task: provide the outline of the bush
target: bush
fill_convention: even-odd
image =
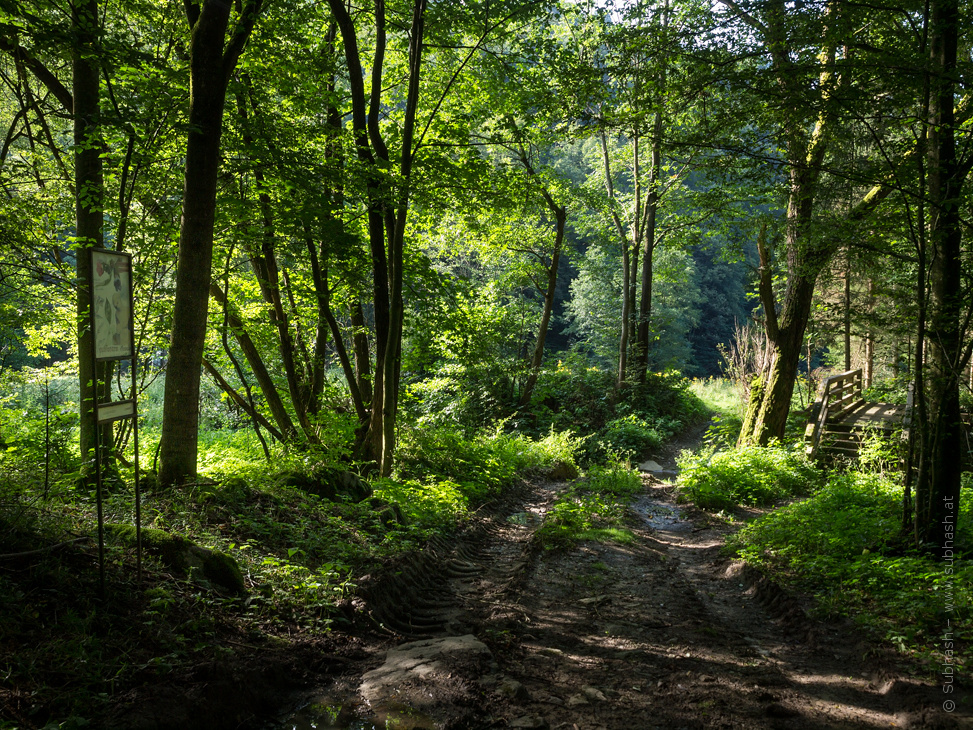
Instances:
[[[422,482],[412,480],[401,482],[390,479],[380,479],[374,485],[374,495],[384,501],[398,504],[407,519],[407,523],[420,531],[449,530],[469,511],[469,499],[460,484],[449,480],[429,480]]]
[[[863,397],[866,401],[885,403],[905,404],[907,400],[909,380],[907,379],[892,378],[873,383],[872,386],[864,390]]]
[[[428,478],[447,478],[459,484],[473,503],[478,504],[495,495],[519,473],[548,468],[558,463],[574,465],[580,442],[569,433],[550,431],[544,439],[534,440],[525,435],[504,433],[502,423],[496,429],[481,432],[471,437],[464,435],[460,430],[444,427],[405,431],[397,455],[397,477],[404,480],[423,481]]]
[[[404,420],[418,428],[455,430],[459,426],[466,435],[474,434],[483,423],[500,423],[504,429],[536,437],[550,432],[571,431],[580,437],[590,438],[585,460],[603,460],[608,454],[621,453],[624,458],[637,458],[687,425],[704,419],[708,414],[707,406],[690,389],[690,382],[677,372],[649,373],[644,384],[627,383],[616,393],[614,373],[595,366],[582,354],[571,351],[555,362],[547,362],[540,373],[527,408],[517,409],[520,373],[502,369],[503,386],[498,385],[496,372],[483,378],[474,367],[444,366],[432,376],[409,385],[402,405]]]
[[[708,449],[696,454],[685,453],[677,460],[681,473],[679,478],[680,498],[691,501],[703,509],[725,509],[740,505],[768,505],[779,499],[805,493],[819,481],[820,476],[816,469],[798,452],[780,447],[764,447],[748,446],[721,452]]]
[[[752,522],[728,541],[728,546],[750,564],[755,565],[785,584],[799,584],[803,590],[812,589],[826,613],[852,616],[861,623],[875,628],[901,649],[930,657],[941,654],[941,634],[948,618],[957,640],[957,664],[963,664],[973,637],[970,587],[973,583],[973,563],[962,555],[973,547],[969,525],[973,512],[969,491],[964,491],[960,509],[957,558],[944,564],[931,557],[902,549],[896,537],[900,534],[902,489],[890,479],[877,474],[852,473],[833,476],[824,487],[806,500],[788,505]]]
[[[587,454],[589,461],[594,462],[602,461],[609,455],[625,461],[631,461],[647,457],[650,452],[658,448],[671,433],[657,429],[646,419],[635,414],[631,414],[611,421],[602,429],[589,439]]]
[[[616,462],[604,467],[592,467],[585,479],[580,480],[557,499],[537,533],[537,539],[546,549],[570,547],[584,540],[630,542],[633,538],[632,533],[623,527],[626,505],[643,489],[640,475],[622,464]]]

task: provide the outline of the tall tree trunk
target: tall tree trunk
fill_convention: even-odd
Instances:
[[[773,438],[783,438],[798,370],[804,335],[810,316],[814,287],[818,276],[837,250],[838,240],[815,238],[810,232],[821,169],[833,135],[834,120],[830,100],[835,83],[834,72],[836,46],[832,42],[821,54],[821,69],[818,81],[823,104],[814,128],[809,138],[802,127],[789,120],[784,125],[790,183],[786,216],[785,248],[788,279],[779,319],[775,320],[775,331],[766,330],[771,352],[769,363],[753,389],[739,443],[767,444]],[[775,3],[766,28],[762,29],[773,60],[778,82],[786,97],[796,98],[802,91],[794,86],[793,68],[783,27],[783,3]],[[769,315],[765,324],[771,324]]]
[[[654,252],[658,242],[657,225],[658,212],[660,204],[660,184],[662,149],[663,116],[660,110],[655,116],[651,155],[650,186],[646,199],[641,257],[641,292],[632,367],[636,380],[640,383],[644,383],[647,375],[651,325],[654,267]]]
[[[224,310],[224,315],[236,341],[247,361],[279,430],[285,441],[294,441],[298,434],[274,381],[255,344],[247,331],[244,323],[234,311],[223,290],[215,281],[210,283],[210,294]]]
[[[852,304],[851,297],[851,254],[849,248],[846,253],[845,269],[843,279],[843,334],[844,356],[844,369],[846,372],[852,370],[851,333],[851,308]]]
[[[864,384],[865,388],[871,388],[873,384],[874,374],[875,348],[874,307],[875,309],[875,285],[873,279],[869,279],[868,286],[868,303],[869,315],[867,328],[865,345]]]
[[[810,315],[816,278],[837,249],[836,241],[811,241],[808,232],[812,218],[819,168],[803,168],[796,164],[804,144],[796,140],[792,145],[791,187],[788,206],[785,245],[787,256],[788,280],[779,316],[770,316],[776,306],[768,282],[762,282],[761,295],[767,316],[765,320],[766,334],[772,351],[769,361],[752,391],[748,412],[738,443],[766,445],[770,440],[783,438],[798,370],[804,335]],[[765,268],[763,253],[760,265]]]
[[[370,406],[372,399],[372,388],[371,383],[372,379],[367,326],[361,302],[357,297],[350,308],[350,322],[352,329],[352,337],[356,378],[363,403]]]
[[[931,0],[929,29],[931,89],[928,141],[928,187],[930,211],[929,236],[929,310],[928,333],[925,339],[924,377],[925,415],[915,502],[915,536],[917,543],[928,545],[944,558],[952,557],[958,512],[962,462],[962,427],[960,415],[959,384],[962,368],[962,343],[960,317],[962,292],[960,275],[962,223],[960,205],[965,172],[960,170],[956,157],[954,111],[959,15],[958,0]]]
[[[89,311],[91,300],[91,247],[103,247],[104,215],[103,211],[104,189],[102,157],[103,147],[100,137],[100,102],[99,65],[97,52],[99,27],[97,0],[82,0],[73,4],[73,24],[78,38],[72,48],[73,76],[73,103],[75,158],[76,249],[78,366],[81,404],[80,443],[82,457],[85,462],[91,459],[96,443],[97,428],[93,409],[96,389],[101,399],[106,396],[102,365],[96,369],[93,363],[94,346]]]
[[[643,220],[641,262],[641,293],[637,323],[633,365],[635,379],[640,383],[645,383],[647,375],[650,343],[654,268],[653,264],[654,252],[658,243],[657,223],[661,197],[661,172],[663,135],[665,127],[665,114],[669,56],[664,52],[658,78],[657,107],[653,121],[649,188],[644,211],[637,211],[637,215]],[[663,46],[667,45],[670,14],[670,1],[665,0],[663,7],[660,32]]]
[[[766,445],[772,438],[783,438],[797,376],[805,332],[811,309],[815,278],[810,276],[792,275],[789,280],[784,303],[780,313],[778,330],[774,336],[768,335],[770,350],[769,363],[752,390],[744,427],[739,442]]]
[[[555,240],[550,263],[547,267],[547,277],[546,288],[543,293],[544,301],[544,307],[533,354],[529,366],[529,374],[517,406],[524,407],[529,403],[540,373],[545,348],[546,338],[553,309],[557,284],[560,255],[563,242],[566,223],[566,209],[555,204],[553,198],[549,193],[545,192],[545,198],[555,215],[556,229]]]
[[[380,128],[384,57],[386,50],[386,9],[384,0],[374,0],[374,55],[371,73],[371,94],[366,100],[361,54],[354,23],[343,0],[328,0],[343,42],[351,101],[353,134],[357,156],[366,169],[371,171],[366,180],[368,238],[372,261],[376,356],[367,449],[363,457],[374,461],[382,476],[390,474],[395,446],[395,427],[398,400],[401,342],[404,320],[404,304],[402,296],[405,228],[409,207],[411,175],[415,152],[415,125],[419,99],[425,15],[428,0],[414,0],[409,38],[409,78],[405,105],[400,157],[398,161],[398,184],[390,200],[386,190],[385,177],[393,162]]]
[[[327,269],[322,267],[313,242],[308,235],[306,242],[308,248],[318,308],[319,327],[328,327],[331,332],[336,353],[346,378],[353,404],[360,421],[367,420],[366,404],[362,398],[359,382],[346,349],[343,336],[338,322],[332,311],[330,287]],[[318,342],[323,341],[325,334],[318,332]]]
[[[382,411],[383,429],[380,471],[381,476],[390,476],[395,446],[395,428],[397,412],[401,361],[401,348],[404,323],[403,277],[405,228],[409,206],[411,177],[414,160],[415,126],[419,101],[425,17],[427,0],[414,0],[409,49],[410,77],[404,113],[401,156],[399,166],[400,186],[395,206],[394,227],[389,235],[390,295],[389,331],[382,378],[384,382]]]
[[[622,302],[621,325],[616,381],[616,388],[620,388],[626,378],[632,311],[629,293],[629,284],[631,276],[631,265],[629,243],[622,220],[617,208],[618,204],[616,200],[607,137],[604,127],[599,129],[606,188],[611,215],[621,247],[623,268],[622,275]]]
[[[317,441],[308,413],[308,395],[305,383],[311,378],[302,379],[295,356],[297,351],[290,321],[281,292],[281,274],[276,254],[276,234],[272,202],[268,193],[263,169],[257,164],[253,173],[261,220],[262,232],[259,249],[256,245],[248,247],[250,261],[257,276],[262,296],[269,307],[270,319],[276,330],[278,351],[284,371],[292,407],[306,439],[311,442]],[[243,89],[236,94],[237,108],[240,117],[245,147],[252,147],[255,142],[251,127],[250,110],[257,114],[249,76],[242,74]]]
[[[223,114],[228,82],[252,29],[261,5],[260,0],[244,1],[239,19],[226,43],[231,5],[215,0],[204,0],[203,4],[186,2],[186,10],[192,33],[190,48],[190,108],[175,298],[163,409],[159,479],[161,485],[171,485],[195,476],[198,450],[199,398],[202,359],[206,332],[212,268],[214,227]]]

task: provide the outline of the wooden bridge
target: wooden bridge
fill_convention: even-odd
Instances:
[[[864,435],[870,433],[891,437],[898,432],[907,433],[911,425],[912,391],[910,387],[908,403],[904,405],[866,402],[863,397],[863,372],[859,369],[845,372],[827,378],[820,386],[818,399],[813,405],[805,433],[806,453],[811,458],[815,458],[822,450],[836,456],[856,458]]]

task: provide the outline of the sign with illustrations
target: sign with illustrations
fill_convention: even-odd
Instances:
[[[92,320],[95,355],[96,360],[130,359],[133,355],[131,270],[131,255],[100,249],[95,249],[91,251],[92,273]]]

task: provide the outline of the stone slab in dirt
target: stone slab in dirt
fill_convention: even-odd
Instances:
[[[452,636],[409,642],[388,650],[384,665],[363,675],[359,691],[363,698],[372,703],[383,703],[394,699],[401,701],[401,688],[421,682],[434,683],[438,677],[449,672],[450,666],[475,667],[485,668],[492,660],[492,655],[488,647],[470,634],[462,636]]]

